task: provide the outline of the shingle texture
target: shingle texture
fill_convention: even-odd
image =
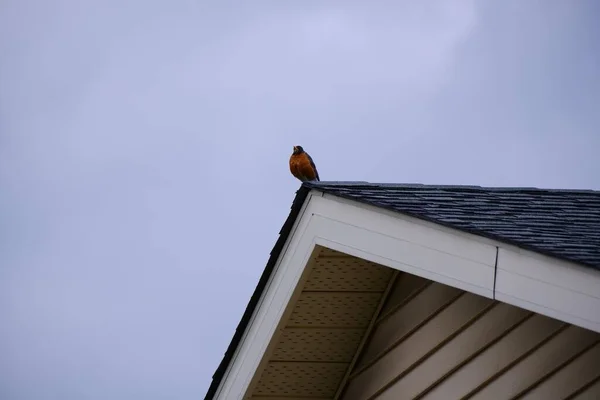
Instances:
[[[600,269],[600,191],[584,190],[563,190],[528,188],[489,188],[474,186],[451,186],[408,184],[374,184],[363,182],[311,182],[303,185],[345,198],[406,214],[471,233],[508,243],[537,252]]]

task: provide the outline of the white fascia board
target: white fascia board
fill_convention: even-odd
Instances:
[[[313,189],[309,194],[263,293],[260,301],[216,392],[215,399],[242,399],[278,325],[316,245],[320,245],[402,271],[526,309],[600,332],[600,275],[597,271],[562,262],[495,241],[411,217],[323,193]]]
[[[522,249],[505,246],[499,248],[495,295],[496,299],[528,310],[600,333],[600,271],[589,268]]]

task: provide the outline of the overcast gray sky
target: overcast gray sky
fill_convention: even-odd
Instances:
[[[287,162],[293,145],[300,144],[313,156],[323,180],[347,180],[600,189],[600,27],[600,4],[595,1],[357,1],[247,2],[187,0],[156,1],[2,0],[0,12],[0,398],[8,400],[85,399],[202,399],[256,284],[300,183],[290,175]]]

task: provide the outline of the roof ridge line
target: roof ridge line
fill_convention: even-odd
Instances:
[[[581,188],[577,189],[542,187],[518,186],[492,186],[444,184],[405,183],[367,182],[369,181],[310,181],[308,182],[303,182],[302,186],[316,189],[320,187],[358,187],[381,188],[379,189],[409,188],[438,189],[442,190],[446,189],[465,190],[488,191],[526,191],[545,192],[568,193],[581,193],[600,194],[600,190],[592,189],[585,189]]]

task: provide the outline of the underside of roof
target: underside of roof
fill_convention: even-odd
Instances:
[[[316,247],[313,261],[306,272],[306,278],[294,304],[290,305],[288,320],[283,323],[269,351],[268,361],[262,366],[262,375],[256,377],[254,386],[245,398],[255,400],[263,400],[282,397],[332,399],[349,374],[359,349],[381,308],[396,275],[394,270],[374,263],[321,247]]]
[[[359,183],[320,182],[303,184],[297,193],[289,216],[280,232],[280,236],[225,355],[215,374],[205,398],[213,398],[266,289],[267,284],[309,192],[313,189],[339,197],[382,208],[467,232],[594,268],[600,269],[600,192],[529,189],[490,189],[486,188],[413,185],[382,185]],[[376,321],[379,310],[385,306],[382,302],[390,286],[382,289],[384,280],[390,285],[392,270],[371,265],[371,279],[380,283],[376,290],[353,290],[351,285],[339,290],[350,276],[359,276],[356,270],[346,277],[335,275],[324,260],[332,261],[334,252],[318,254],[308,290],[300,292],[298,301],[290,305],[304,305],[292,313],[287,325],[281,326],[276,336],[283,339],[271,342],[270,356],[264,360],[259,380],[252,383],[255,396],[273,395],[269,388],[280,378],[301,376],[293,368],[323,361],[308,359],[324,351],[323,343],[313,343],[313,350],[302,356],[311,342],[308,331],[321,334],[311,336],[332,342],[341,339],[333,354],[321,353],[322,358],[337,360],[326,367],[332,370],[309,369],[322,372],[312,378],[306,390],[317,390],[320,376],[324,386],[319,390],[323,398],[330,398],[334,387],[337,394],[346,382],[351,382],[357,373],[351,371],[366,340],[365,334]],[[355,315],[362,315],[362,322],[353,321],[357,325],[343,327],[354,334],[341,338],[325,331],[338,332],[332,323],[333,319],[322,318],[324,314],[333,310],[343,314],[344,301],[357,294],[361,294],[360,311],[355,301],[352,311]],[[326,326],[308,327],[308,320],[313,324],[320,319]],[[367,265],[365,260],[355,259],[353,265]],[[291,388],[292,383],[283,380],[283,387]],[[332,308],[323,304],[338,304]],[[344,258],[338,253],[338,261]]]

